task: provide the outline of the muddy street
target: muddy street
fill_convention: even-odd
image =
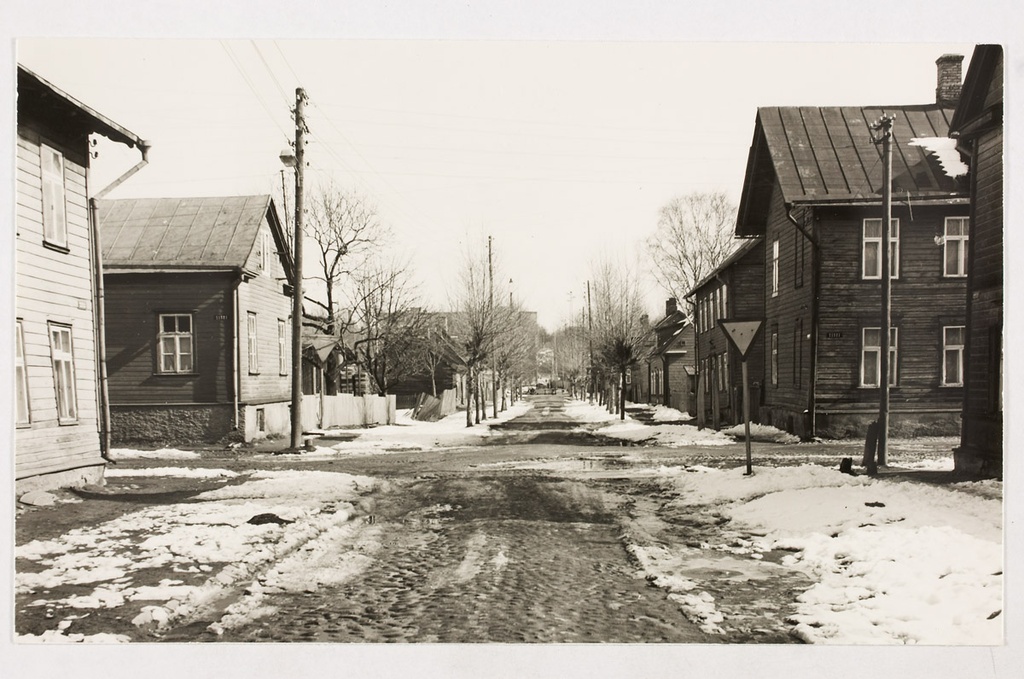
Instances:
[[[222,641],[276,641],[567,642],[712,642],[717,640],[697,629],[661,591],[638,576],[619,538],[619,529],[602,494],[579,482],[544,477],[508,475],[430,478],[398,484],[379,497],[373,514],[364,518],[388,536],[363,575],[341,586],[267,596],[264,603],[276,611],[272,616],[216,637]]]
[[[248,564],[219,566],[216,550],[197,562],[184,556],[193,549],[186,538],[167,557],[173,568],[148,567],[99,586],[104,600],[123,600],[119,592],[133,586],[198,587],[206,593],[176,610],[170,601],[165,622],[148,622],[153,601],[135,596],[80,616],[74,609],[91,587],[70,585],[19,594],[18,629],[39,635],[60,621],[84,633],[116,632],[137,641],[206,642],[527,642],[795,643],[788,618],[797,596],[810,584],[804,575],[782,565],[781,555],[749,556],[750,536],[730,525],[710,507],[678,505],[679,493],[654,471],[662,465],[687,465],[714,455],[727,462],[739,452],[739,446],[686,450],[644,446],[599,435],[593,426],[567,415],[561,395],[531,398],[532,407],[519,417],[492,423],[487,436],[471,445],[335,455],[243,455],[230,451],[206,451],[188,463],[229,477],[113,476],[105,490],[73,493],[80,504],[75,513],[41,509],[18,518],[19,540],[56,538],[73,528],[75,514],[122,541],[125,556],[164,538],[132,530],[133,519],[169,503],[185,514],[214,512],[211,522],[224,521],[219,512],[244,510],[203,508],[219,495],[259,498],[262,492],[245,490],[263,478],[306,474],[324,484],[337,475],[366,488],[340,501],[303,497],[301,487],[285,492],[282,508],[297,501],[308,507],[300,537],[289,538],[292,520],[273,515],[282,525],[234,529],[260,546]],[[22,560],[18,567],[44,583],[49,562]],[[140,467],[166,467],[168,459],[128,463]],[[100,561],[110,558],[112,549],[96,542]],[[126,528],[104,528],[108,520],[126,522]],[[244,523],[256,508],[236,519]]]

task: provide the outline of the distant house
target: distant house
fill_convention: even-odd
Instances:
[[[1003,50],[999,45],[980,45],[974,51],[963,87],[963,94],[950,125],[950,134],[958,139],[957,148],[967,157],[970,169],[971,208],[967,262],[967,325],[964,340],[964,393],[962,442],[955,456],[956,472],[989,476],[1002,476],[1003,422],[1002,376],[1003,284]],[[955,364],[956,356],[947,358]]]
[[[666,302],[665,316],[653,326],[656,342],[649,363],[650,384],[649,395],[650,403],[665,405],[681,411],[692,413],[695,409],[695,392],[694,388],[695,364],[694,326],[683,310],[679,309],[676,298],[669,298]]]
[[[737,424],[742,421],[742,400],[743,387],[740,367],[742,358],[726,337],[718,323],[719,319],[760,320],[764,314],[764,244],[761,238],[753,238],[743,242],[712,272],[697,284],[689,295],[694,300],[696,333],[699,404],[697,420],[715,427]],[[757,423],[764,376],[763,332],[757,335],[747,354],[747,366],[750,383],[751,419]]]
[[[120,442],[211,442],[230,436],[246,440],[289,431],[291,370],[291,254],[272,199],[266,195],[225,197],[140,199],[99,201],[104,267],[107,351],[114,439]]]
[[[951,434],[959,430],[963,383],[968,194],[955,166],[929,149],[947,136],[960,86],[960,56],[947,54],[938,60],[938,95],[936,104],[874,107],[766,107],[758,110],[737,219],[736,236],[763,238],[764,368],[760,420],[802,436],[862,436],[878,411],[881,379],[890,380],[890,426],[894,434]],[[873,143],[871,125],[884,114],[894,116],[892,237],[890,242],[892,290],[891,371],[880,376],[882,205],[881,147]]]
[[[90,156],[89,135],[96,133],[130,147],[146,148],[140,138],[19,65],[17,76],[17,136],[15,182],[16,203],[15,348],[15,478],[18,492],[101,482],[105,464],[100,427],[103,407],[99,387],[98,321],[96,304],[98,265],[95,254],[96,234],[88,206],[94,188],[87,184]]]

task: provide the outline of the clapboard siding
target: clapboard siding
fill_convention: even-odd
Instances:
[[[232,381],[231,322],[232,314],[231,275],[224,273],[152,273],[124,274],[109,273],[104,277],[108,375],[111,405],[139,404],[228,403],[233,401]],[[186,375],[158,374],[158,322],[160,313],[193,313],[193,334],[196,372]]]
[[[68,252],[53,250],[43,245],[40,143],[43,138],[28,126],[20,125],[18,131],[16,173],[16,268],[15,279],[16,315],[23,329],[31,424],[16,429],[16,479],[102,464],[97,418],[94,292],[91,264],[91,244],[86,199],[85,149],[74,149],[52,141],[46,143],[64,154]],[[56,394],[48,327],[51,321],[71,327],[75,378],[77,421],[71,424],[59,424],[57,417]]]
[[[1003,329],[1003,137],[1002,126],[984,132],[976,141],[972,165],[974,206],[971,225],[969,299],[969,318],[964,413],[961,446],[963,457],[957,459],[957,468],[1001,477],[1003,464],[1002,356],[1004,348]]]
[[[942,326],[965,325],[965,279],[942,277],[943,249],[934,239],[943,233],[945,216],[966,216],[966,206],[940,208],[919,206],[911,209],[894,205],[893,217],[900,220],[899,278],[892,282],[892,325],[897,328],[897,385],[890,390],[892,408],[955,410],[962,398],[962,388],[942,386]],[[874,406],[878,403],[879,389],[860,387],[860,369],[862,328],[881,326],[881,281],[862,279],[862,219],[875,217],[880,211],[876,208],[818,209],[822,230],[822,269],[818,359],[817,405],[825,410],[861,405]]]
[[[241,387],[240,396],[243,403],[260,403],[290,400],[291,385],[290,368],[291,345],[290,338],[291,298],[284,295],[284,271],[279,257],[273,251],[268,254],[269,269],[263,270],[260,265],[260,251],[264,244],[263,234],[270,235],[270,226],[265,220],[260,228],[245,268],[254,275],[245,277],[239,288],[239,319]],[[248,352],[248,312],[255,312],[257,325],[258,364],[255,371],[251,369]],[[286,369],[283,375],[280,369],[279,320],[285,321],[286,331],[285,355]],[[268,241],[273,249],[273,238]]]
[[[794,236],[796,228],[788,218],[780,189],[777,184],[772,196],[764,241],[763,293],[765,324],[763,331],[762,358],[764,367],[763,398],[765,407],[801,414],[809,408],[811,388],[810,369],[810,341],[796,342],[802,354],[795,357],[792,350],[797,319],[801,319],[805,334],[812,326],[811,313],[813,302],[813,289],[811,267],[813,253],[803,246],[803,240]],[[772,384],[771,369],[771,335],[777,331],[778,343],[777,361],[778,365],[777,384]],[[775,241],[779,242],[779,293],[773,297],[773,250]],[[803,248],[803,261],[804,276],[801,280],[796,274],[798,246]]]

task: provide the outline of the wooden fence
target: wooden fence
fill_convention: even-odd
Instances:
[[[396,415],[396,399],[395,395],[381,396],[368,395],[364,396],[354,396],[350,394],[340,394],[331,396],[312,395],[304,396],[302,405],[303,427],[306,431],[334,427],[394,424]]]

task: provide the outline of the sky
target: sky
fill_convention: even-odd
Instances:
[[[948,52],[964,55],[964,73],[974,44],[933,42],[890,44],[511,40],[147,39],[20,38],[16,44],[18,62],[153,144],[149,165],[110,194],[109,198],[273,194],[294,181],[278,158],[294,137],[293,109],[297,86],[307,91],[306,196],[329,184],[364,195],[394,234],[388,252],[411,262],[423,306],[443,310],[451,298],[464,252],[481,252],[491,236],[498,278],[550,329],[582,310],[592,263],[609,256],[642,274],[651,316],[663,313],[665,295],[648,275],[643,243],[656,229],[659,208],[677,195],[721,190],[738,202],[757,106],[918,104],[934,102],[937,57]],[[137,161],[138,153],[117,145],[103,145],[95,162],[94,187],[103,186]]]

